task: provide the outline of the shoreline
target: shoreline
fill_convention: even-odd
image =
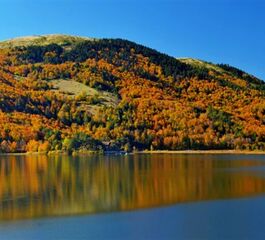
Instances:
[[[160,154],[199,154],[236,154],[255,155],[265,155],[265,151],[259,151],[239,150],[156,150],[152,151],[148,150],[146,150],[142,151],[128,152],[128,154]],[[3,156],[22,156],[41,155],[45,155],[49,156],[58,155],[65,155],[68,153],[64,152],[59,152],[55,153],[53,152],[49,153],[41,152],[26,152],[24,153],[0,153],[0,157]],[[105,153],[99,152],[82,152],[69,155],[70,156],[87,155],[96,154],[105,155],[103,154],[108,154],[107,150]],[[118,154],[124,151],[117,151],[117,155]],[[115,153],[112,154],[115,155]]]
[[[258,151],[240,150],[159,150],[151,151],[147,150],[149,151],[144,151],[134,152],[136,153],[145,154],[143,153],[150,154],[248,154],[246,155],[254,154],[265,155],[265,151]]]

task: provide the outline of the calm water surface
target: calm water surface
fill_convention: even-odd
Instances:
[[[155,239],[206,239],[265,239],[265,232],[262,227],[265,222],[265,155],[210,155],[150,154],[137,154],[125,156],[102,156],[76,157],[58,156],[54,157],[40,156],[0,156],[0,239],[35,239],[39,232],[43,232],[37,239],[67,239],[85,238],[96,239],[140,238]],[[60,215],[62,218],[53,218]]]

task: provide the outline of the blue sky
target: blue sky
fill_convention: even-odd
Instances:
[[[124,38],[140,43],[176,57],[193,57],[216,63],[226,63],[240,68],[265,80],[265,0],[172,0],[53,0],[0,0],[0,40],[21,36],[55,33],[59,33],[102,38]]]

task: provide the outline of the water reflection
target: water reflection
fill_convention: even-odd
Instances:
[[[31,218],[43,216],[49,216],[70,214],[93,213],[99,212],[135,209],[183,202],[252,196],[265,193],[265,164],[262,160],[263,156],[238,156],[184,155],[162,154],[153,155],[141,154],[140,155],[107,157],[102,156],[78,157],[59,156],[55,157],[39,156],[0,156],[0,220],[10,219]]]

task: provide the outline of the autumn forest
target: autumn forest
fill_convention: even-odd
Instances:
[[[43,152],[56,151],[60,152],[121,150],[128,151],[153,150],[217,149],[265,150],[265,82],[245,72],[226,64],[216,64],[194,59],[177,59],[157,51],[126,40],[118,39],[92,39],[58,35],[51,35],[21,39],[16,39],[0,43],[0,153],[25,152]]]

